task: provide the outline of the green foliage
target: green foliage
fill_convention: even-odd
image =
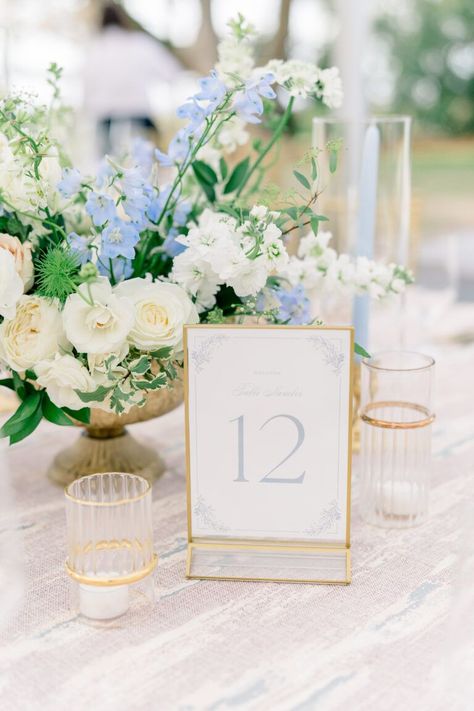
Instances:
[[[250,162],[250,158],[247,156],[246,158],[236,165],[232,172],[230,177],[224,188],[223,193],[228,194],[233,192],[240,188],[244,184],[248,171]]]
[[[379,41],[383,42],[388,50],[390,71],[394,74],[395,88],[390,108],[391,112],[414,114],[419,123],[432,129],[458,134],[474,132],[474,73],[472,65],[472,31],[474,23],[474,4],[471,0],[409,0],[404,3],[393,3],[376,21],[374,29]]]
[[[193,172],[199,184],[205,193],[210,202],[215,202],[215,192],[214,187],[218,180],[217,176],[214,170],[207,164],[203,161],[197,160],[192,163]]]
[[[371,357],[369,353],[360,345],[358,343],[354,343],[354,351],[356,354],[366,358],[370,358]]]
[[[69,295],[76,290],[78,273],[80,266],[76,257],[73,252],[66,248],[57,247],[48,250],[36,266],[37,278],[37,293],[42,296],[50,298],[56,298],[63,303]]]

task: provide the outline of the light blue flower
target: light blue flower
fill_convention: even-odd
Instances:
[[[116,283],[127,279],[131,277],[133,273],[132,260],[121,257],[117,257],[117,258],[109,260],[105,262],[99,259],[97,265],[99,273],[103,276],[112,277]]]
[[[214,69],[208,77],[205,77],[200,80],[201,91],[195,95],[194,99],[201,100],[206,100],[210,102],[207,108],[208,112],[214,110],[223,100],[227,91],[227,87],[225,85],[218,77],[217,73]]]
[[[188,119],[189,123],[184,129],[187,134],[193,134],[199,129],[205,120],[209,112],[208,110],[200,106],[194,98],[177,108],[177,116],[182,119]]]
[[[116,207],[113,199],[106,195],[91,191],[88,196],[85,207],[87,212],[91,217],[94,225],[99,226],[112,219],[116,216]]]
[[[62,195],[66,198],[70,198],[77,194],[81,187],[82,176],[79,170],[75,168],[67,168],[62,171],[62,179],[58,182],[57,188]]]
[[[116,218],[102,231],[100,258],[113,258],[122,256],[132,260],[135,255],[135,246],[138,242],[140,237],[137,227],[131,223],[127,223],[117,218]]]
[[[310,302],[304,291],[304,287],[299,284],[291,289],[286,289],[281,287],[274,292],[280,303],[280,305],[277,317],[280,322],[297,325],[307,324],[311,320],[310,309]]]
[[[155,147],[151,141],[148,141],[141,137],[137,136],[133,140],[132,144],[131,155],[136,167],[140,170],[142,174],[145,178],[149,176],[151,172],[153,164],[154,152]]]
[[[110,183],[112,179],[115,174],[114,170],[106,158],[104,158],[101,162],[97,171],[95,183],[96,183],[97,187],[102,188],[107,184]]]
[[[90,261],[92,256],[91,243],[93,238],[90,236],[80,235],[75,232],[71,232],[67,237],[67,241],[71,249],[76,256],[80,264],[82,265]]]
[[[155,150],[155,154],[158,160],[163,166],[168,167],[174,166],[176,163],[180,163],[184,161],[190,152],[192,140],[188,132],[183,128],[178,131],[172,140],[169,145],[167,155],[158,149]]]
[[[188,247],[176,241],[176,237],[181,233],[177,228],[171,228],[169,231],[167,236],[163,245],[164,250],[167,255],[173,258],[185,251]]]
[[[271,74],[266,74],[258,80],[250,80],[245,83],[245,89],[238,96],[234,104],[234,108],[240,117],[248,123],[261,123],[259,116],[263,113],[264,107],[263,102],[261,97],[272,99],[276,98],[276,94],[271,85],[275,77]]]

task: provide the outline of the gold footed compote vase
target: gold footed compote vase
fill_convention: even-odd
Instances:
[[[132,435],[126,426],[162,416],[174,409],[183,402],[183,384],[181,379],[176,379],[170,388],[150,392],[144,407],[133,407],[127,414],[117,415],[96,409],[91,410],[90,425],[81,425],[85,430],[72,445],[59,452],[53,461],[48,471],[48,476],[53,482],[66,486],[78,478],[90,474],[109,472],[124,472],[141,476],[152,482],[165,472],[165,464],[157,450],[142,443]]]

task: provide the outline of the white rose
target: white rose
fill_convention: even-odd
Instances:
[[[121,283],[115,289],[116,293],[127,297],[135,303],[135,322],[129,336],[129,342],[140,350],[147,351],[162,347],[169,346],[173,348],[177,357],[182,353],[182,339],[183,325],[199,322],[198,314],[195,306],[184,290],[178,285],[159,281],[153,282],[140,278],[136,278]]]
[[[15,257],[9,252],[0,248],[0,316],[11,320],[15,315],[16,307],[19,300],[23,294],[24,289],[23,282],[16,269]]]
[[[86,368],[75,358],[71,355],[62,355],[57,353],[53,359],[42,361],[35,366],[35,371],[37,375],[37,383],[46,390],[52,402],[58,407],[65,407],[75,410],[83,408],[85,405],[75,391],[78,390],[84,393],[93,392],[96,388],[96,384]]]
[[[34,279],[34,270],[31,251],[31,243],[28,242],[23,244],[18,238],[4,233],[0,233],[0,250],[6,250],[13,255],[15,262],[15,267],[23,282],[24,286],[25,293],[32,287]]]
[[[60,310],[56,301],[37,296],[22,296],[19,301],[14,318],[3,322],[0,327],[0,356],[12,370],[20,372],[34,368],[39,362],[53,357],[56,353],[69,350],[70,345],[65,337]],[[0,259],[2,254],[9,254],[1,250]]]
[[[64,324],[67,337],[79,352],[88,354],[114,352],[120,349],[126,340],[134,322],[134,310],[133,303],[127,298],[113,292],[110,283],[104,276],[89,285],[81,284],[79,292],[69,296],[66,302],[63,313]]]

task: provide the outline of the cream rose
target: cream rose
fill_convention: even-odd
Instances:
[[[14,318],[3,322],[0,327],[0,356],[10,368],[18,372],[23,372],[27,369],[33,369],[39,362],[53,357],[56,353],[70,350],[70,346],[64,333],[61,314],[57,302],[38,296],[22,296],[19,300]]]
[[[126,340],[134,322],[134,307],[131,300],[114,293],[107,278],[103,277],[89,285],[82,284],[79,292],[69,296],[64,307],[63,316],[64,325],[67,337],[77,350],[82,353],[93,354],[99,354],[118,351]]]
[[[9,319],[14,318],[17,304],[23,293],[24,288],[22,280],[16,269],[15,259],[11,253],[4,250],[0,249],[0,316]]]
[[[25,294],[32,286],[34,279],[34,270],[31,251],[31,243],[26,243],[22,244],[18,238],[4,233],[0,233],[0,250],[6,250],[11,253],[14,258],[16,270],[23,282]]]
[[[199,322],[198,314],[195,306],[186,293],[179,285],[158,281],[154,282],[141,278],[136,278],[121,283],[115,289],[115,293],[129,298],[135,304],[135,322],[129,336],[129,342],[140,350],[148,351],[166,346],[173,347],[176,356],[182,355],[183,345],[183,325]]]
[[[53,359],[40,362],[35,367],[37,382],[41,387],[45,388],[50,399],[57,407],[67,407],[75,410],[83,408],[84,404],[77,394],[76,390],[86,393],[96,390],[96,385],[88,370],[75,358],[71,355],[56,354]]]

